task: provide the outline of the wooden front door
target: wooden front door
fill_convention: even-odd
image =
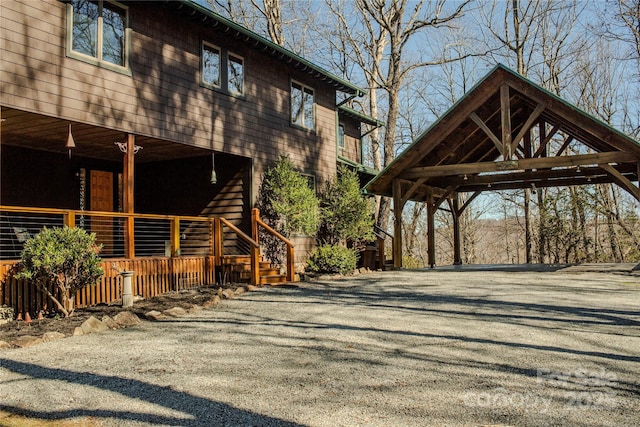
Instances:
[[[95,211],[105,211],[112,212],[114,203],[113,173],[104,171],[90,170],[90,205],[89,209]],[[103,245],[102,253],[107,254],[112,254],[113,250],[113,228],[114,222],[112,217],[91,217],[91,232],[96,234],[97,243]]]

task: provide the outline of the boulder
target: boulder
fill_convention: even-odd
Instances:
[[[65,334],[58,332],[45,332],[42,337],[42,341],[45,342],[49,342],[65,338]]]
[[[146,313],[145,312],[145,317],[148,319],[156,321],[159,320],[165,319],[168,317],[157,310],[153,310]]]
[[[84,333],[81,327],[77,327],[74,329],[73,336],[77,336],[85,334]]]
[[[185,311],[190,314],[195,313],[196,313],[202,310],[204,308],[198,305],[194,305]]]
[[[203,303],[203,308],[206,308],[215,307],[220,303],[221,299],[218,295],[217,295],[212,298],[208,300]]]
[[[119,329],[120,327],[115,321],[114,319],[107,315],[104,315],[101,320],[109,329]]]
[[[124,311],[117,314],[114,319],[117,324],[122,327],[128,327],[137,325],[141,323],[141,321],[138,316],[131,312],[127,311]]]
[[[0,349],[6,349],[11,348],[11,346],[8,342],[4,341],[0,341]]]
[[[93,316],[92,316],[82,323],[81,328],[84,334],[88,334],[101,332],[105,331],[109,329],[107,325],[99,320]]]
[[[235,294],[233,290],[231,289],[226,289],[222,291],[222,296],[226,299],[231,299]]]
[[[175,317],[179,317],[183,316],[187,314],[186,310],[180,307],[173,307],[173,308],[166,310],[165,309],[162,313],[168,316]]]
[[[25,348],[33,346],[39,344],[43,342],[43,338],[39,337],[27,335],[26,335],[16,338],[13,342],[14,345],[21,348]]]
[[[244,294],[247,290],[243,287],[238,287],[234,292],[235,295],[239,295]]]

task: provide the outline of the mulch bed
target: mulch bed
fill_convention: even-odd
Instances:
[[[195,305],[202,305],[218,294],[219,287],[214,286],[210,287],[201,287],[159,295],[149,299],[137,300],[132,307],[124,308],[117,302],[110,304],[101,304],[94,306],[75,310],[70,318],[64,318],[54,315],[50,315],[41,320],[33,319],[30,324],[23,321],[13,321],[0,326],[0,341],[10,342],[21,336],[29,335],[34,336],[41,336],[47,332],[58,332],[68,336],[72,336],[75,328],[80,326],[87,319],[92,316],[100,320],[106,315],[113,317],[122,311],[131,311],[144,320],[144,314],[155,309],[160,312],[175,307],[180,307],[187,310]],[[224,288],[235,289],[242,286],[230,284]]]

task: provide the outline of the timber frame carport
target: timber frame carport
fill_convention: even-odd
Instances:
[[[454,220],[454,264],[461,264],[459,217],[474,199],[484,191],[570,186],[603,183],[615,183],[640,201],[640,189],[631,181],[637,181],[640,174],[640,144],[632,139],[502,65],[498,65],[455,104],[366,186],[367,191],[384,196],[393,197],[394,221],[394,267],[402,268],[402,211],[407,201],[427,202],[429,266],[435,266],[435,231],[434,214],[443,202],[447,201]],[[463,192],[471,194],[461,207],[457,195]],[[551,140],[558,141],[559,148],[551,150]],[[525,191],[525,210],[529,200]],[[526,235],[528,245],[530,236]]]

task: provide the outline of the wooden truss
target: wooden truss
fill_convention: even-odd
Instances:
[[[454,221],[454,259],[457,264],[461,262],[460,252],[459,217],[474,199],[484,191],[570,186],[600,183],[615,183],[640,202],[640,190],[636,183],[640,174],[640,145],[635,141],[502,66],[498,66],[367,186],[368,190],[376,194],[392,196],[394,201],[394,257],[397,267],[401,267],[402,254],[401,215],[404,206],[409,200],[427,202],[429,264],[435,265],[435,238],[434,214],[446,200]],[[460,206],[458,193],[471,193],[465,203]]]

